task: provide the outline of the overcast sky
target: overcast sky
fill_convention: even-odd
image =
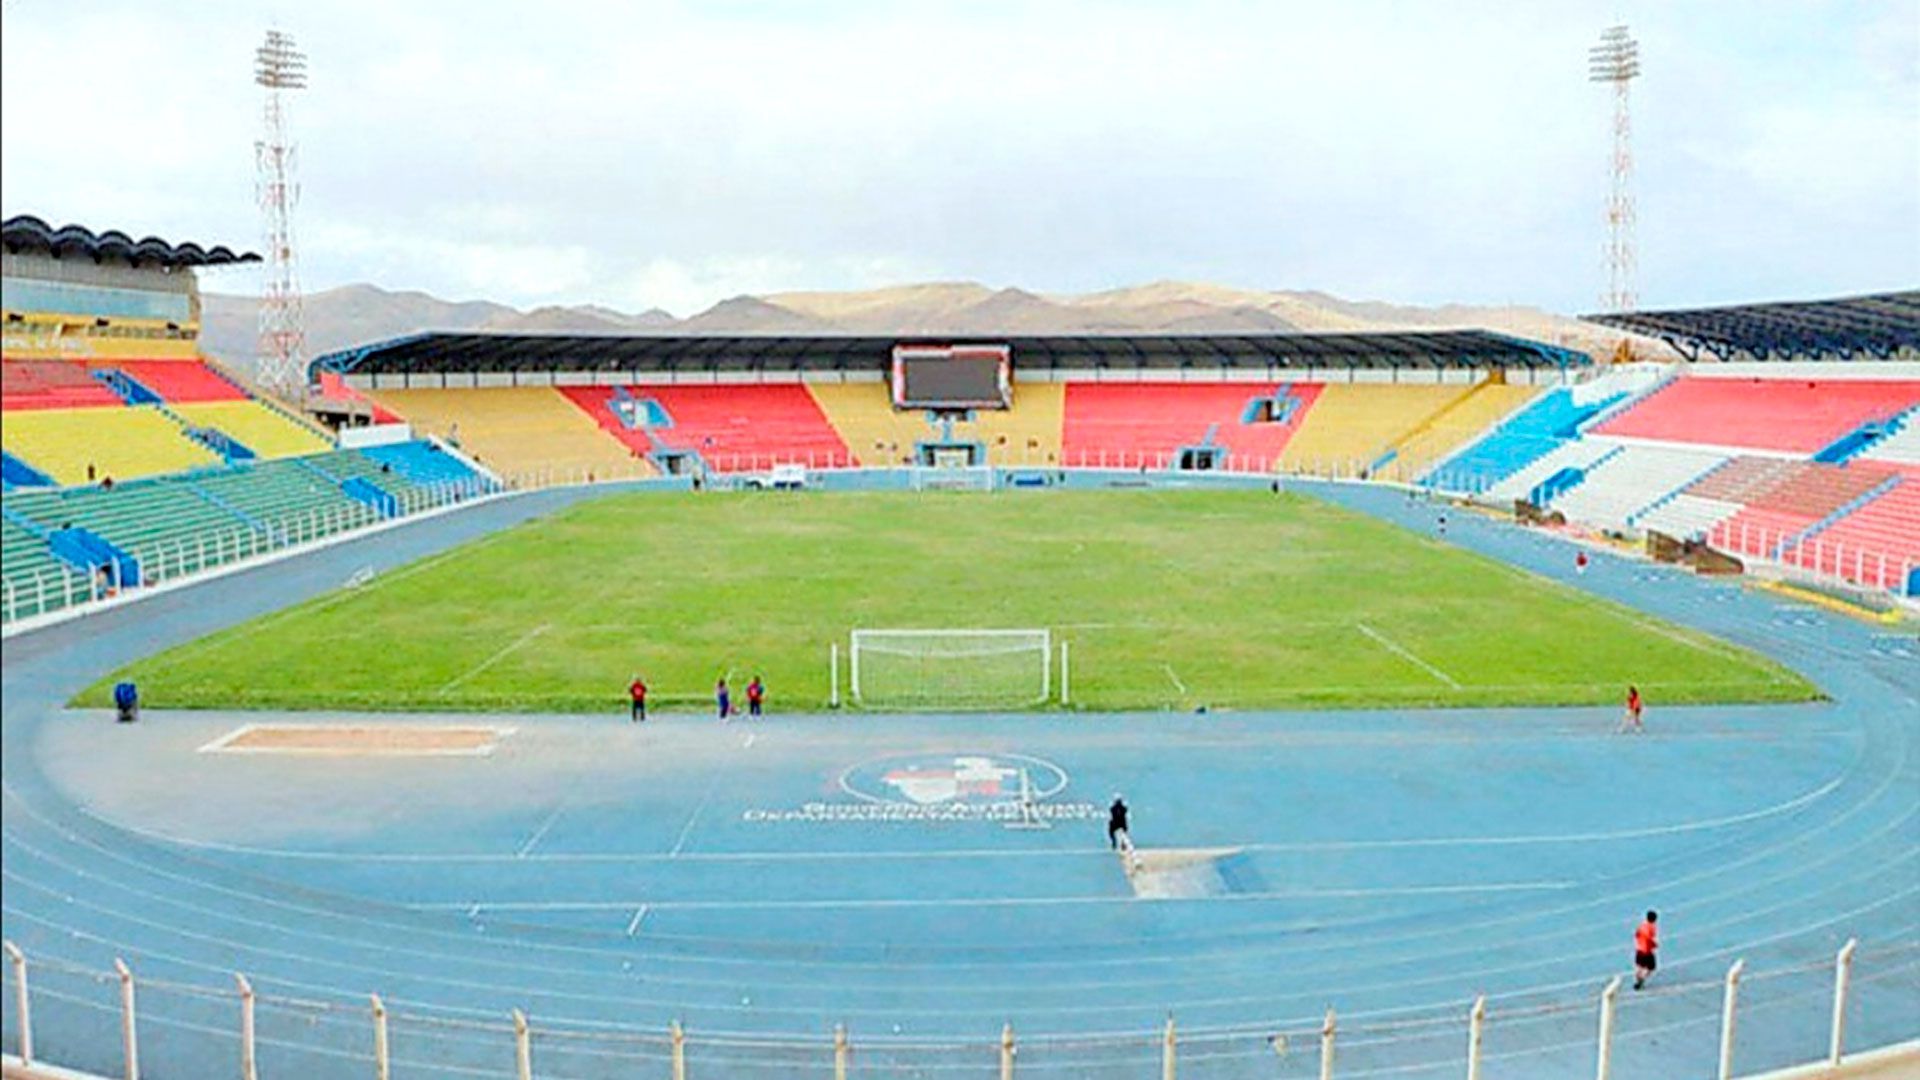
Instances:
[[[0,47],[0,210],[181,240],[259,247],[252,164],[261,101],[250,81],[251,51],[272,19],[311,54],[311,84],[292,107],[304,189],[296,224],[309,289],[356,281],[521,304],[589,302],[684,315],[735,293],[965,279],[1055,292],[1178,278],[1406,302],[1522,302],[1564,311],[1590,311],[1599,295],[1611,95],[1585,81],[1585,51],[1605,24],[1625,17],[1641,39],[1646,75],[1633,87],[1642,304],[1652,307],[1920,287],[1920,2],[1403,2],[895,3],[392,2],[5,0]],[[230,271],[210,279],[223,292],[257,287],[257,275]]]

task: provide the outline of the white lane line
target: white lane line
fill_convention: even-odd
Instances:
[[[1414,664],[1433,676],[1455,689],[1462,689],[1461,684],[1445,672],[1417,656],[1392,640],[1363,623],[1354,623],[1360,632],[1393,653]]]
[[[696,823],[711,799],[714,790],[711,786],[686,821],[675,843],[666,858],[671,859],[678,859]]]
[[[679,853],[680,845],[669,855],[654,853],[572,852],[519,856],[479,853],[305,851],[190,839],[122,825],[80,806],[81,813],[137,836],[181,847],[318,862],[481,863],[512,861],[567,863],[651,863],[670,859],[706,862],[755,862],[865,860],[1055,858],[1076,855],[1111,857],[1107,847],[1056,849],[993,848],[914,851],[860,850],[814,851],[789,850]],[[1625,841],[1716,830],[1790,813],[1832,793],[1847,779],[1845,773],[1812,790],[1772,806],[1716,818],[1618,830],[1555,834],[1392,838],[1261,843],[1255,842],[1233,845],[1247,852],[1294,852],[1415,849],[1419,848],[1544,845]],[[691,818],[680,836],[683,843],[692,824]]]
[[[551,628],[551,623],[541,623],[466,672],[447,682],[436,691],[436,695],[445,695],[472,678],[480,674],[507,656],[534,640]]]
[[[558,820],[564,811],[564,804],[555,807],[534,833],[524,842],[514,856],[517,859],[525,859],[532,850]]]
[[[748,734],[741,745],[743,749],[751,748],[757,738],[757,734]]]
[[[1176,688],[1177,692],[1183,695],[1188,693],[1188,688],[1180,679],[1170,664],[1163,663],[1162,667],[1167,676]]]
[[[467,911],[467,917],[471,920],[477,918],[483,906],[475,902]]]
[[[637,909],[627,927],[626,934],[629,938],[635,936],[649,910],[649,905],[643,903]]]
[[[1045,896],[1033,897],[862,898],[795,900],[771,899],[652,901],[642,907],[662,910],[861,909],[949,907],[1008,907],[1185,902],[1226,903],[1313,899],[1359,899],[1403,896],[1460,895],[1567,890],[1584,884],[1576,879],[1510,882],[1290,890],[1179,897],[1144,898],[1132,895]],[[633,901],[486,902],[488,909],[527,912],[583,912],[632,909]],[[405,904],[415,911],[465,909],[466,902]]]

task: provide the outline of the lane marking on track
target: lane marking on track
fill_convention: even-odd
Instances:
[[[626,930],[626,936],[631,937],[635,936],[649,910],[649,905],[643,903],[637,909]]]
[[[1175,687],[1177,692],[1183,695],[1188,694],[1188,688],[1180,678],[1170,664],[1164,663],[1162,665],[1163,670]]]
[[[522,844],[515,854],[515,859],[525,859],[561,816],[564,810],[564,804],[555,807],[533,834]]]
[[[1455,689],[1462,689],[1462,685],[1445,672],[1414,654],[1394,641],[1363,623],[1354,623],[1360,632],[1386,649],[1416,665],[1431,675]]]
[[[711,785],[700,802],[688,817],[673,846],[666,856],[669,859],[678,859],[696,824],[712,797],[714,789]]]
[[[792,900],[768,899],[653,901],[641,906],[646,909],[697,910],[865,909],[949,907],[1007,907],[1189,902],[1232,903],[1313,899],[1366,899],[1382,897],[1556,891],[1576,888],[1584,882],[1570,880],[1506,882],[1292,890],[1177,897],[1144,898],[1132,895],[1043,896],[1039,897],[866,898]],[[491,910],[530,912],[584,912],[632,909],[633,901],[525,901],[484,904]],[[467,906],[464,902],[403,905],[417,911],[458,910]]]
[[[751,748],[757,738],[757,734],[748,734],[741,744],[743,749]]]
[[[444,696],[462,684],[485,671],[498,662],[540,636],[552,627],[550,623],[541,623],[464,673],[447,682],[436,691],[437,695]]]

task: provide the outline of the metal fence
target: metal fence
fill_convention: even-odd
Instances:
[[[244,974],[217,987],[143,977],[120,959],[101,970],[53,960],[34,961],[6,942],[5,1045],[17,1058],[138,1080],[144,1053],[155,1075],[307,1077],[484,1076],[521,1080],[652,1075],[678,1080],[893,1077],[1150,1078],[1165,1080],[1395,1076],[1482,1078],[1488,1068],[1506,1075],[1577,1072],[1604,1080],[1634,1076],[1713,1075],[1725,1080],[1756,1069],[1817,1062],[1839,1065],[1848,1055],[1848,1022],[1862,1012],[1860,989],[1888,983],[1893,1009],[1910,1009],[1920,943],[1906,943],[1865,956],[1851,940],[1830,959],[1751,972],[1740,959],[1721,978],[1659,984],[1643,993],[1624,993],[1618,976],[1590,997],[1576,993],[1479,996],[1459,1006],[1342,1018],[1335,1010],[1300,1024],[1186,1029],[1171,1016],[1156,1030],[1079,1036],[1022,1036],[1012,1023],[980,1039],[872,1038],[839,1025],[815,1038],[695,1031],[674,1022],[658,1029],[543,1021],[515,1008],[490,1018],[368,996],[357,1000],[319,1000],[258,991]],[[1765,1053],[1752,1049],[1753,1028],[1766,1032]]]
[[[1772,529],[1743,522],[1736,527],[1729,523],[1717,526],[1705,537],[1711,546],[1726,553],[1766,561],[1809,576],[1868,589],[1909,595],[1917,563],[1910,557],[1861,544],[1851,544],[1822,535],[1806,536],[1805,531]]]
[[[137,584],[125,583],[118,563],[104,564],[91,574],[61,566],[7,575],[0,583],[0,622],[9,622],[118,596],[125,590],[148,588],[230,564],[307,544],[493,493],[499,486],[487,477],[475,477],[414,487],[393,494],[395,513],[388,514],[365,504],[327,506],[232,528],[133,545],[127,551],[138,568]]]

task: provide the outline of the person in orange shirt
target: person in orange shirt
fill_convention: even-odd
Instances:
[[[1637,990],[1642,989],[1657,968],[1657,912],[1648,910],[1645,921],[1637,928],[1634,936],[1635,950],[1634,960],[1636,977],[1633,988]]]
[[[1636,686],[1629,685],[1623,720],[1619,730],[1623,733],[1644,734],[1643,714],[1644,706],[1643,700]]]

